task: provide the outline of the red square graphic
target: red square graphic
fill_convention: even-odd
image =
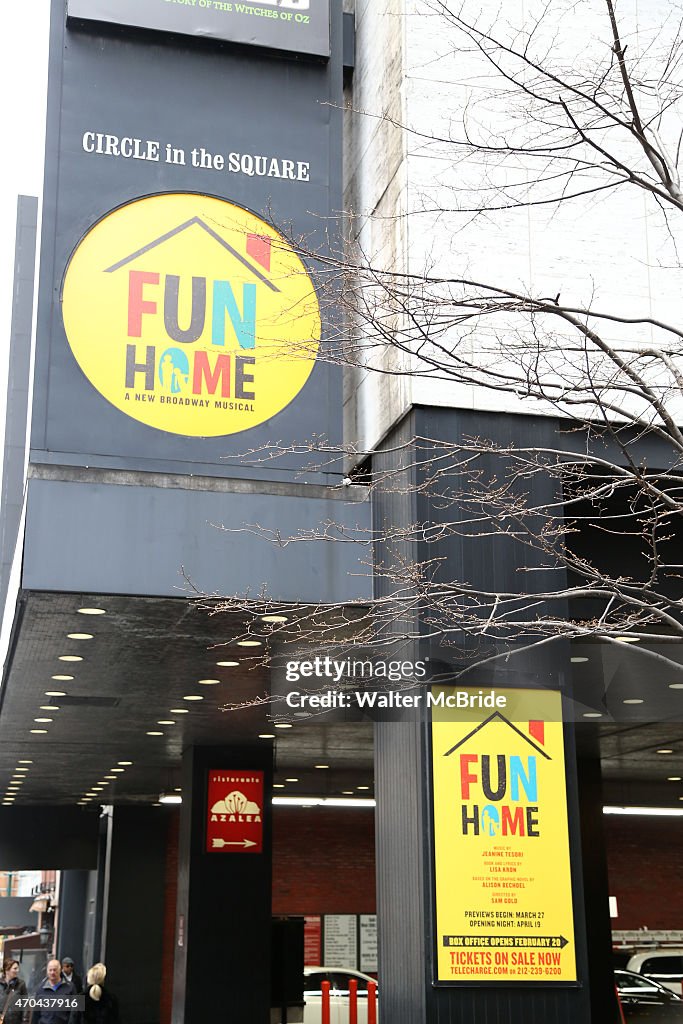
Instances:
[[[210,769],[208,775],[207,828],[206,851],[213,853],[261,853],[263,848],[263,817],[264,775],[262,771],[230,769]]]

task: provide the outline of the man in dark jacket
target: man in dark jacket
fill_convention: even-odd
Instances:
[[[49,999],[56,996],[67,1000],[71,997],[75,998],[77,994],[73,984],[62,977],[62,966],[59,960],[49,960],[47,967],[47,976],[36,990],[35,995],[36,1000]],[[70,1024],[78,1018],[77,1010],[68,1007],[62,1008],[56,1008],[36,1006],[33,1010],[32,1024]]]
[[[74,986],[76,993],[84,993],[82,977],[76,973],[73,959],[65,955],[61,960],[62,970],[62,976],[64,980],[69,982]]]

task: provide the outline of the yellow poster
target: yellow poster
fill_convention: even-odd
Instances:
[[[321,321],[316,291],[302,261],[290,243],[269,224],[237,205],[210,196],[184,193],[151,196],[128,203],[104,217],[85,236],[72,255],[65,277],[62,300],[65,332],[74,357],[88,380],[107,401],[128,416],[163,432],[198,437],[214,437],[246,431],[274,417],[297,398],[313,371],[320,343]]]
[[[561,700],[559,693],[533,690],[497,690],[494,706],[481,706],[488,691],[465,688],[436,687],[431,692],[436,921],[437,935],[437,982],[576,981],[576,969]]]

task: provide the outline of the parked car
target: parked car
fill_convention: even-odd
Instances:
[[[663,985],[679,996],[683,995],[683,949],[658,949],[632,955],[625,966],[628,971],[634,972],[656,981]]]
[[[615,970],[615,983],[618,992],[624,1018],[627,1023],[644,1021],[653,1024],[683,1024],[683,999],[659,983],[640,974],[622,970]]]
[[[369,981],[375,981],[371,977],[355,970],[321,966],[304,967],[304,997],[305,1003],[304,1024],[321,1024],[322,1014],[322,982],[326,980],[330,982],[330,1024],[348,1024],[349,1016],[349,980],[354,977],[358,983],[358,1024],[367,1024],[367,985]]]

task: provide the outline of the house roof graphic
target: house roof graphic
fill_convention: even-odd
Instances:
[[[449,756],[466,743],[474,736],[492,722],[497,719],[503,722],[535,750],[548,760],[552,760],[549,754],[536,744],[523,732],[513,723],[498,711],[495,711],[477,726],[442,756]]]
[[[155,239],[149,243],[125,257],[105,270],[105,273],[113,273],[144,254],[163,244],[167,241],[196,225],[206,232],[244,266],[254,276],[271,290],[279,293],[279,288],[264,275],[245,257],[235,249],[199,217],[195,216]]]

